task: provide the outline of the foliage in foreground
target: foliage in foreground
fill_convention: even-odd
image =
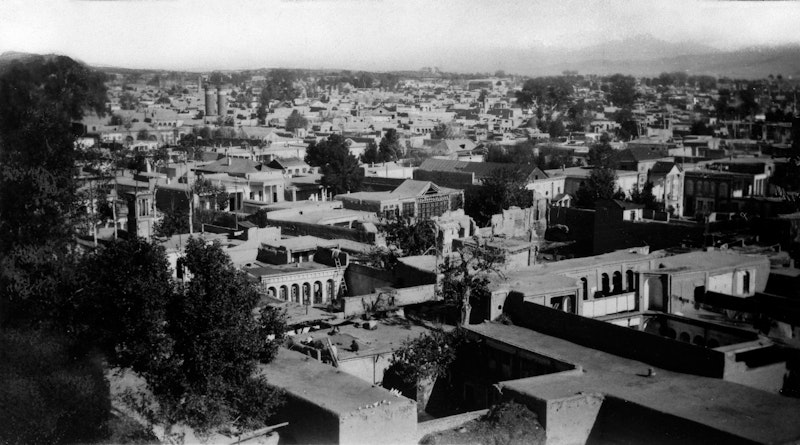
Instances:
[[[265,362],[273,359],[284,328],[283,315],[270,308],[263,309],[258,320],[253,316],[259,300],[257,291],[241,272],[237,271],[218,243],[209,244],[193,237],[187,243],[184,263],[191,276],[191,282],[177,288],[162,307],[155,300],[160,291],[151,287],[149,321],[128,320],[135,326],[142,327],[143,323],[155,332],[147,336],[132,338],[128,346],[135,351],[132,368],[144,378],[156,404],[146,403],[149,396],[139,393],[141,411],[150,421],[168,425],[185,424],[203,435],[232,426],[243,431],[264,426],[281,402],[281,394],[269,386],[256,372],[259,361]],[[158,353],[147,353],[149,347]],[[165,264],[160,266],[162,274]]]
[[[39,331],[2,329],[0,333],[0,443],[20,444],[85,443],[106,439],[108,433],[107,424],[110,407],[108,384],[104,378],[102,366],[99,362],[86,358],[74,358],[69,344],[65,339]]]

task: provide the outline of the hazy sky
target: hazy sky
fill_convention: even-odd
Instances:
[[[131,67],[177,69],[232,69],[269,67],[334,68],[385,70],[438,66],[445,70],[493,71],[504,67],[479,55],[491,50],[517,52],[531,48],[552,47],[576,48],[647,33],[668,42],[697,41],[721,49],[768,44],[800,43],[800,1],[775,1],[603,0],[591,1],[559,0],[427,0],[276,0],[82,0],[0,0],[0,52],[11,51],[66,54],[89,63]]]

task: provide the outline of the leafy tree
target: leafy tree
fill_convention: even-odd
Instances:
[[[349,148],[341,135],[335,134],[320,143],[313,142],[307,147],[305,162],[312,166],[319,166],[322,174],[321,184],[331,189],[334,194],[339,194],[359,190],[364,173],[355,157],[350,153]]]
[[[573,87],[569,80],[564,77],[559,76],[555,77],[539,77],[526,80],[521,90],[516,93],[517,102],[523,107],[529,107],[536,104],[539,115],[548,114],[552,111],[565,104],[567,100],[573,91]]]
[[[400,347],[394,352],[390,360],[390,370],[400,381],[404,386],[414,388],[421,382],[427,380],[434,380],[438,377],[448,374],[450,367],[456,359],[456,355],[461,344],[466,342],[466,333],[458,328],[449,332],[434,330],[422,334],[418,337],[404,340]]]
[[[526,209],[532,205],[532,192],[526,189],[527,179],[521,170],[510,167],[497,169],[484,179],[481,186],[468,189],[465,195],[465,212],[471,216],[480,227],[486,225],[491,219],[492,215],[500,213],[505,209],[515,206]]]
[[[379,156],[384,162],[395,161],[402,155],[402,148],[399,141],[399,135],[395,129],[389,129],[381,140],[378,147]]]
[[[631,201],[638,204],[643,204],[646,209],[653,210],[657,210],[659,206],[653,194],[653,188],[654,186],[652,182],[648,181],[643,186],[642,190],[639,191],[638,184],[635,185],[633,190],[631,194]]]
[[[201,197],[208,197],[214,206],[213,210],[225,210],[228,206],[230,196],[222,185],[216,185],[208,179],[201,178],[196,180],[192,188],[193,193]]]
[[[537,164],[537,159],[535,155],[533,143],[528,142],[521,142],[511,146],[490,145],[485,156],[485,162],[506,163],[521,165]]]
[[[400,252],[400,256],[405,256],[422,255],[426,253],[430,253],[430,249],[435,246],[437,229],[435,223],[430,220],[413,221],[409,218],[400,218],[389,221],[380,228],[381,232],[385,235],[387,244],[394,247],[397,252]]]
[[[260,228],[264,228],[269,225],[269,221],[266,209],[259,209],[257,212],[249,216],[248,216],[247,220],[255,224]]]
[[[378,152],[378,147],[376,143],[370,141],[360,159],[362,163],[369,164],[382,162],[381,158]]]
[[[482,239],[476,236],[457,250],[457,256],[446,257],[439,267],[439,272],[442,277],[438,291],[442,299],[445,303],[458,309],[460,316],[458,324],[462,325],[470,323],[472,319],[472,306],[482,307],[490,295],[488,275],[493,273],[503,277],[501,267],[505,260],[503,253],[489,246],[488,239]]]
[[[217,431],[230,425],[243,431],[263,427],[281,401],[280,393],[267,385],[265,379],[255,374],[258,360],[273,358],[284,327],[282,316],[271,309],[261,311],[259,320],[252,316],[260,297],[255,288],[242,272],[236,270],[218,242],[207,244],[202,239],[190,238],[186,246],[186,254],[182,261],[191,275],[191,281],[179,288],[167,305],[165,313],[164,331],[169,341],[169,349],[165,354],[154,356],[143,375],[157,404],[154,410],[142,409],[150,420],[169,426],[182,423],[203,434]],[[270,335],[276,335],[275,340],[270,340]]]
[[[637,98],[638,94],[635,89],[636,81],[634,77],[620,74],[614,74],[608,78],[609,86],[609,99],[615,106],[623,108],[630,108]]]
[[[619,199],[624,198],[624,194],[619,191],[616,184],[617,178],[616,172],[609,168],[598,167],[593,169],[586,181],[582,182],[576,194],[576,204],[581,207],[593,207],[595,202],[598,200]]]
[[[632,111],[628,108],[622,108],[615,113],[615,121],[620,124],[620,128],[617,131],[618,135],[624,140],[628,140],[634,137],[638,136],[638,125],[633,115]]]
[[[618,157],[617,153],[607,140],[592,145],[589,150],[588,155],[588,162],[590,166],[611,169],[616,169],[618,161]]]
[[[138,104],[138,99],[131,93],[126,91],[121,95],[119,99],[120,107],[123,110],[135,110]]]
[[[188,210],[181,207],[173,207],[162,212],[162,219],[154,225],[154,234],[159,237],[170,237],[176,234],[182,234],[189,233],[189,215]]]
[[[65,338],[40,331],[3,329],[0,332],[0,407],[0,442],[7,444],[36,444],[89,443],[106,440],[108,436],[108,424],[110,409],[109,389],[99,362],[83,356],[75,357],[70,344]]]
[[[308,120],[301,114],[295,109],[286,120],[285,127],[287,131],[293,132],[298,129],[305,129],[308,125]]]
[[[12,62],[0,72],[0,150],[0,304],[12,302],[1,317],[9,317],[13,311],[16,323],[24,314],[39,323],[49,318],[62,299],[69,300],[70,267],[73,263],[71,241],[76,229],[80,207],[76,199],[76,183],[73,177],[76,157],[71,122],[80,120],[87,109],[104,116],[106,96],[103,76],[66,57],[35,57]]]
[[[87,257],[82,263],[85,292],[80,304],[77,322],[82,341],[100,348],[112,365],[132,369],[137,372],[146,373],[150,368],[152,360],[158,360],[168,352],[169,344],[164,331],[166,306],[174,294],[172,277],[164,248],[154,242],[136,237],[114,241]]]

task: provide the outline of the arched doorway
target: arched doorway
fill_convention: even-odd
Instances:
[[[589,294],[588,286],[588,282],[587,278],[583,277],[579,280],[581,281],[583,300],[588,300]]]
[[[626,273],[626,282],[627,286],[626,287],[627,291],[634,291],[635,284],[634,281],[634,272],[631,270],[627,270]]]
[[[314,299],[313,297],[314,304],[322,304],[323,302],[323,294],[322,283],[318,281],[314,283],[314,287],[313,291],[314,293]]]
[[[286,287],[285,285],[280,287],[280,296],[279,298],[284,301],[288,300],[287,299],[287,285]]]
[[[610,283],[609,276],[606,272],[601,275],[601,286],[602,292],[605,296],[610,294]]]
[[[303,283],[302,290],[302,295],[303,299],[302,301],[304,305],[309,305],[310,303],[310,297],[311,291],[310,284],[306,282],[307,283]]]
[[[330,280],[327,280],[326,287],[326,292],[328,296],[328,298],[332,300],[336,298],[337,297],[334,292],[334,282],[331,278]]]
[[[291,301],[297,303],[299,303],[299,287],[296,283],[291,286]]]
[[[275,287],[269,287],[267,293],[269,297],[273,298],[277,298],[277,294],[276,289]]]
[[[645,281],[645,296],[644,300],[646,305],[645,310],[664,311],[666,310],[663,285],[661,277],[657,276],[650,276]]]
[[[615,271],[613,274],[613,293],[619,293],[623,291],[622,275],[620,271]]]

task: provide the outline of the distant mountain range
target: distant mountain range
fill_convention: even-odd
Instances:
[[[519,60],[526,62],[510,70],[533,75],[546,75],[559,74],[566,70],[575,71],[584,74],[607,74],[620,73],[641,76],[655,76],[662,72],[682,71],[692,74],[703,74],[721,77],[746,78],[762,78],[771,74],[776,75],[780,74],[785,78],[800,78],[800,44],[774,47],[754,47],[733,51],[722,51],[702,44],[691,42],[670,43],[647,36],[638,36],[632,38],[608,42],[575,50],[560,50],[556,49],[542,50],[533,49]]]
[[[568,49],[542,46],[497,50],[482,50],[477,53],[470,49],[442,53],[437,65],[452,71],[469,72],[502,69],[509,73],[535,76],[560,74],[565,71],[576,71],[582,74],[607,74],[620,73],[638,76],[656,76],[663,72],[683,71],[692,74],[704,74],[719,77],[746,78],[760,78],[780,74],[786,79],[800,79],[800,45],[792,45],[768,47],[754,47],[733,51],[723,51],[697,42],[666,42],[647,35],[642,35],[620,40],[605,42],[578,49]],[[34,57],[39,55],[17,52],[0,53],[0,69],[12,60]],[[114,68],[97,64],[96,69],[127,71],[136,69]],[[479,59],[483,66],[477,69],[469,65]],[[49,54],[42,57],[53,57],[57,55]]]

